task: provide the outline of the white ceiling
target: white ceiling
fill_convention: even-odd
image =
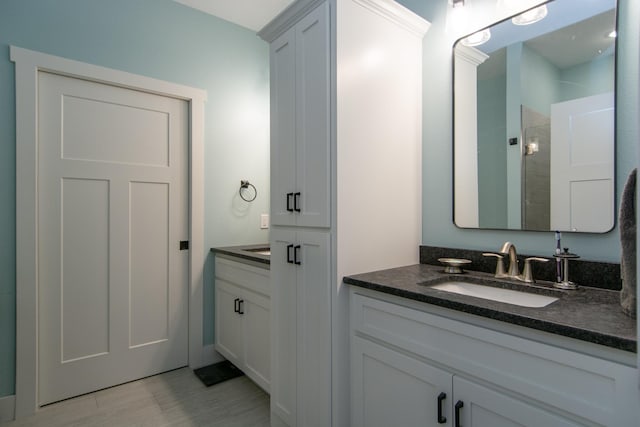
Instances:
[[[218,17],[250,29],[255,31],[259,30],[295,0],[173,0],[179,3]]]

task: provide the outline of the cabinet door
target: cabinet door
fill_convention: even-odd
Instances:
[[[451,410],[452,392],[452,374],[406,355],[358,337],[352,337],[352,426],[357,427],[420,426],[454,426]]]
[[[328,2],[318,7],[299,22],[295,27],[296,33],[295,47],[296,53],[296,109],[297,113],[296,124],[296,163],[297,167],[296,180],[296,192],[300,193],[297,202],[301,212],[297,213],[297,225],[304,226],[328,227],[330,223],[330,78],[329,7]]]
[[[228,283],[220,279],[216,279],[215,289],[216,323],[215,321],[216,337],[216,349],[231,362],[238,367],[242,367],[243,357],[243,342],[242,319],[240,314],[235,312],[238,302],[241,298],[239,288]]]
[[[297,232],[298,249],[297,260],[300,264],[296,266],[297,285],[296,289],[297,329],[297,395],[298,401],[297,426],[331,426],[331,287],[330,274],[331,268],[329,250],[330,236],[328,232],[309,232]]]
[[[293,210],[293,193],[297,191],[295,187],[296,143],[296,124],[295,87],[296,81],[295,58],[295,28],[292,28],[273,42],[270,47],[271,99],[271,219],[272,225],[294,225],[296,218],[292,210],[287,210],[287,203],[289,203],[289,208]]]
[[[455,395],[452,403],[455,407],[461,401],[463,406],[458,410],[460,415],[459,425],[466,427],[572,427],[584,426],[584,424],[573,421],[521,400],[514,396],[503,394],[460,377],[454,376],[453,385]]]
[[[296,327],[297,323],[296,316],[297,312],[296,307],[296,268],[295,264],[287,262],[288,257],[292,261],[294,245],[296,241],[296,232],[274,228],[271,232],[271,255],[270,259],[271,275],[271,380],[270,391],[271,410],[287,424],[291,426],[295,425],[296,413]]]
[[[245,373],[250,377],[264,389],[269,392],[270,374],[270,305],[269,299],[249,291],[245,290],[243,293],[244,308],[243,321],[243,326],[245,341]]]

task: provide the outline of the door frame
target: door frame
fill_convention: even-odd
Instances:
[[[192,369],[202,366],[204,357],[203,335],[203,273],[205,256],[204,239],[204,103],[207,99],[207,91],[130,73],[67,59],[10,45],[10,60],[15,63],[16,117],[16,371],[15,418],[33,414],[38,408],[38,269],[38,192],[37,183],[38,165],[37,161],[38,149],[37,121],[38,97],[38,72],[44,71],[66,76],[150,93],[184,100],[189,103],[189,164],[188,168],[189,194],[189,279],[188,363]]]

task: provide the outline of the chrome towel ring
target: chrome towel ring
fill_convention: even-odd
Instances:
[[[257,191],[256,187],[247,180],[241,180],[239,191],[239,194],[242,199],[248,202],[251,202],[255,200],[257,196]]]

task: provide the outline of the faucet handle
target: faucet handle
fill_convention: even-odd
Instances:
[[[523,273],[519,278],[521,280],[527,283],[535,283],[535,279],[534,279],[532,271],[531,262],[535,261],[538,262],[548,262],[549,260],[545,258],[537,257],[528,257],[530,258],[525,258],[525,262],[524,266]]]
[[[481,255],[488,257],[495,257],[497,260],[495,276],[497,278],[506,276],[506,273],[504,264],[503,255],[496,253],[484,253]]]

